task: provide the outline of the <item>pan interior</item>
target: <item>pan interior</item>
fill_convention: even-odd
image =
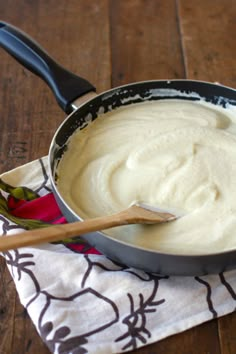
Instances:
[[[131,105],[131,104],[141,102],[171,99],[171,100],[179,98],[189,101],[199,101],[203,100],[207,102],[211,102],[219,105],[223,107],[228,107],[235,103],[232,98],[224,98],[221,96],[212,95],[211,97],[202,97],[199,92],[195,92],[189,89],[184,91],[173,88],[159,88],[157,87],[145,89],[142,86],[142,90],[136,88],[136,91],[125,88],[113,90],[99,96],[89,103],[80,108],[77,112],[73,113],[59,129],[54,142],[52,158],[51,160],[54,173],[55,181],[57,178],[57,164],[63,154],[66,150],[69,137],[78,129],[82,130],[86,126],[95,119],[102,114],[106,112],[111,111],[115,108]],[[121,230],[123,235],[127,234],[130,236],[128,237],[123,236],[123,241],[132,243],[137,242],[137,231],[134,232],[135,228],[136,227],[130,226],[125,229],[127,230]],[[65,203],[65,208],[71,212],[71,207],[68,208],[68,203]],[[64,197],[57,191],[64,201]],[[202,253],[206,252],[203,248]],[[78,214],[83,217],[82,213]],[[150,249],[154,249],[152,245]]]

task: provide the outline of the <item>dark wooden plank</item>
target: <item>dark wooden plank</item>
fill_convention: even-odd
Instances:
[[[236,317],[235,313],[230,314],[230,315],[222,317],[218,322],[219,330],[219,334],[221,346],[221,353],[224,354],[231,354],[236,353]]]
[[[14,332],[14,336],[12,342],[12,347],[10,353],[16,354],[20,353],[24,354],[26,353],[49,354],[49,350],[39,336],[33,324],[26,311],[20,303],[18,297],[16,297],[15,306],[14,323],[13,328]]]
[[[187,77],[193,79],[204,80],[213,82],[217,82],[234,87],[236,87],[236,74],[235,57],[236,39],[235,35],[236,31],[236,2],[233,0],[227,0],[223,1],[219,0],[214,1],[210,0],[189,1],[179,0],[179,8],[180,26],[185,57],[186,69]]]
[[[13,0],[7,2],[0,0],[0,6],[1,20],[12,23],[31,35],[59,62],[73,72],[87,79],[96,86],[99,92],[110,88],[110,78],[111,74],[109,36],[109,21],[108,0],[102,0],[95,2],[84,0],[73,0],[69,2],[49,0],[20,2]],[[4,51],[0,50],[0,67],[1,71],[0,88],[0,115],[1,119],[0,146],[0,173],[47,154],[52,136],[65,115],[57,105],[52,94],[43,82],[18,64]],[[0,354],[23,354],[27,353],[48,354],[48,350],[38,335],[30,319],[19,302],[14,285],[3,260],[1,257],[0,266]]]
[[[12,278],[5,265],[5,262],[1,256],[0,261],[0,278],[1,282],[0,293],[0,353],[5,354],[30,353],[45,354],[49,353],[48,349],[37,334],[33,325],[26,312],[19,301]]]
[[[142,0],[122,1],[116,0],[111,2],[111,36],[112,58],[112,85],[117,86],[131,82],[156,79],[184,78],[185,74],[176,11],[176,4],[175,0],[168,0],[164,1],[158,0]]]
[[[217,323],[213,320],[210,327],[210,331],[208,322],[192,329],[176,335],[170,337],[157,343],[151,344],[147,346],[131,352],[129,353],[138,354],[168,354],[174,354],[178,353],[185,354],[198,354],[203,353],[216,354],[220,354],[219,344],[216,338],[215,334],[217,330]],[[206,340],[198,340],[206,337],[210,337]]]
[[[185,58],[186,73],[188,78],[216,82],[231,86],[236,88],[236,78],[235,55],[236,41],[235,37],[236,29],[236,2],[230,0],[222,1],[218,0],[213,2],[211,0],[189,1],[179,0],[179,16],[183,50]],[[236,325],[236,315],[234,314],[221,318],[217,321],[219,334],[215,334],[215,340],[220,342],[221,353],[236,353],[235,337]],[[210,326],[206,332],[206,336],[209,336]]]
[[[109,40],[107,0],[101,1],[97,4],[92,2],[80,1],[71,1],[69,7],[64,1],[59,1],[55,7],[55,1],[45,1],[27,2],[21,5],[15,0],[9,0],[7,8],[2,0],[0,4],[1,17],[21,28],[32,36],[62,64],[75,73],[88,79],[97,87],[98,91],[102,91],[110,87],[110,55],[104,48],[108,48]],[[2,121],[2,129],[9,133],[20,130],[41,131],[55,130],[65,116],[57,105],[53,96],[45,84],[39,79],[22,67],[1,50],[1,87],[0,104],[3,109],[2,116],[8,117]]]
[[[13,330],[14,324],[15,306],[15,302],[16,294],[14,286],[12,283],[13,281],[5,265],[5,262],[1,256],[0,259],[0,284],[1,282],[0,291],[0,352],[3,353],[7,353],[7,354],[11,352],[11,345],[13,338],[14,334]]]
[[[26,131],[21,131],[5,134],[2,138],[0,142],[0,165],[2,168],[2,172],[7,171],[25,163],[31,161],[35,159],[43,156],[47,154],[50,142],[52,137],[54,133],[54,130],[42,131],[35,131],[31,132],[27,129]]]

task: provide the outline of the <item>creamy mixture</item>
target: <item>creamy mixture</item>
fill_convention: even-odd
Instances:
[[[61,194],[74,211],[84,218],[89,218],[114,213],[126,208],[135,201],[143,202],[155,206],[174,209],[184,214],[178,220],[160,225],[133,225],[116,228],[105,231],[111,236],[142,247],[167,252],[195,254],[226,250],[236,248],[236,109],[225,109],[202,101],[193,101],[169,99],[129,105],[100,116],[86,128],[74,134],[69,143],[68,149],[64,155],[58,169],[58,188]]]

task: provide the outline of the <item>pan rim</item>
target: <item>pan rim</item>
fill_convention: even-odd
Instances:
[[[52,139],[50,144],[48,156],[49,174],[49,178],[53,189],[57,195],[66,207],[76,220],[83,221],[83,220],[67,203],[61,195],[57,187],[52,171],[51,165],[52,159],[53,149],[56,143],[56,138],[58,133],[67,120],[69,120],[78,110],[87,105],[93,101],[109,94],[110,95],[115,92],[132,86],[145,84],[152,83],[162,83],[169,84],[177,82],[185,82],[198,84],[209,85],[213,87],[219,87],[224,89],[229,90],[236,94],[236,89],[232,87],[228,86],[215,82],[210,82],[202,80],[182,79],[168,79],[158,80],[152,79],[154,80],[145,80],[141,81],[133,82],[115,87],[104,91],[98,94],[84,102],[66,117],[59,126],[55,132]],[[155,250],[128,243],[126,241],[120,240],[100,231],[96,231],[99,235],[108,239],[113,242],[123,245],[130,248],[142,251],[149,252],[158,256],[171,257],[181,259],[202,259],[204,260],[209,258],[214,259],[219,258],[225,256],[236,255],[236,248],[217,252],[209,253],[196,253],[192,254],[184,253],[177,253],[162,251]],[[236,100],[234,100],[235,104],[236,106]]]

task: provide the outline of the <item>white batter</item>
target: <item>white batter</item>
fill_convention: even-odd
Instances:
[[[175,221],[162,225],[146,226],[134,225],[116,228],[105,232],[113,236],[136,245],[165,252],[193,254],[209,253],[236,248],[236,110],[223,108],[208,103],[170,99],[130,105],[100,116],[86,128],[72,136],[69,146],[60,163],[58,171],[58,189],[71,208],[84,218],[89,218],[114,213],[126,208],[135,201],[143,202],[165,208],[173,208],[184,212],[184,216]]]

